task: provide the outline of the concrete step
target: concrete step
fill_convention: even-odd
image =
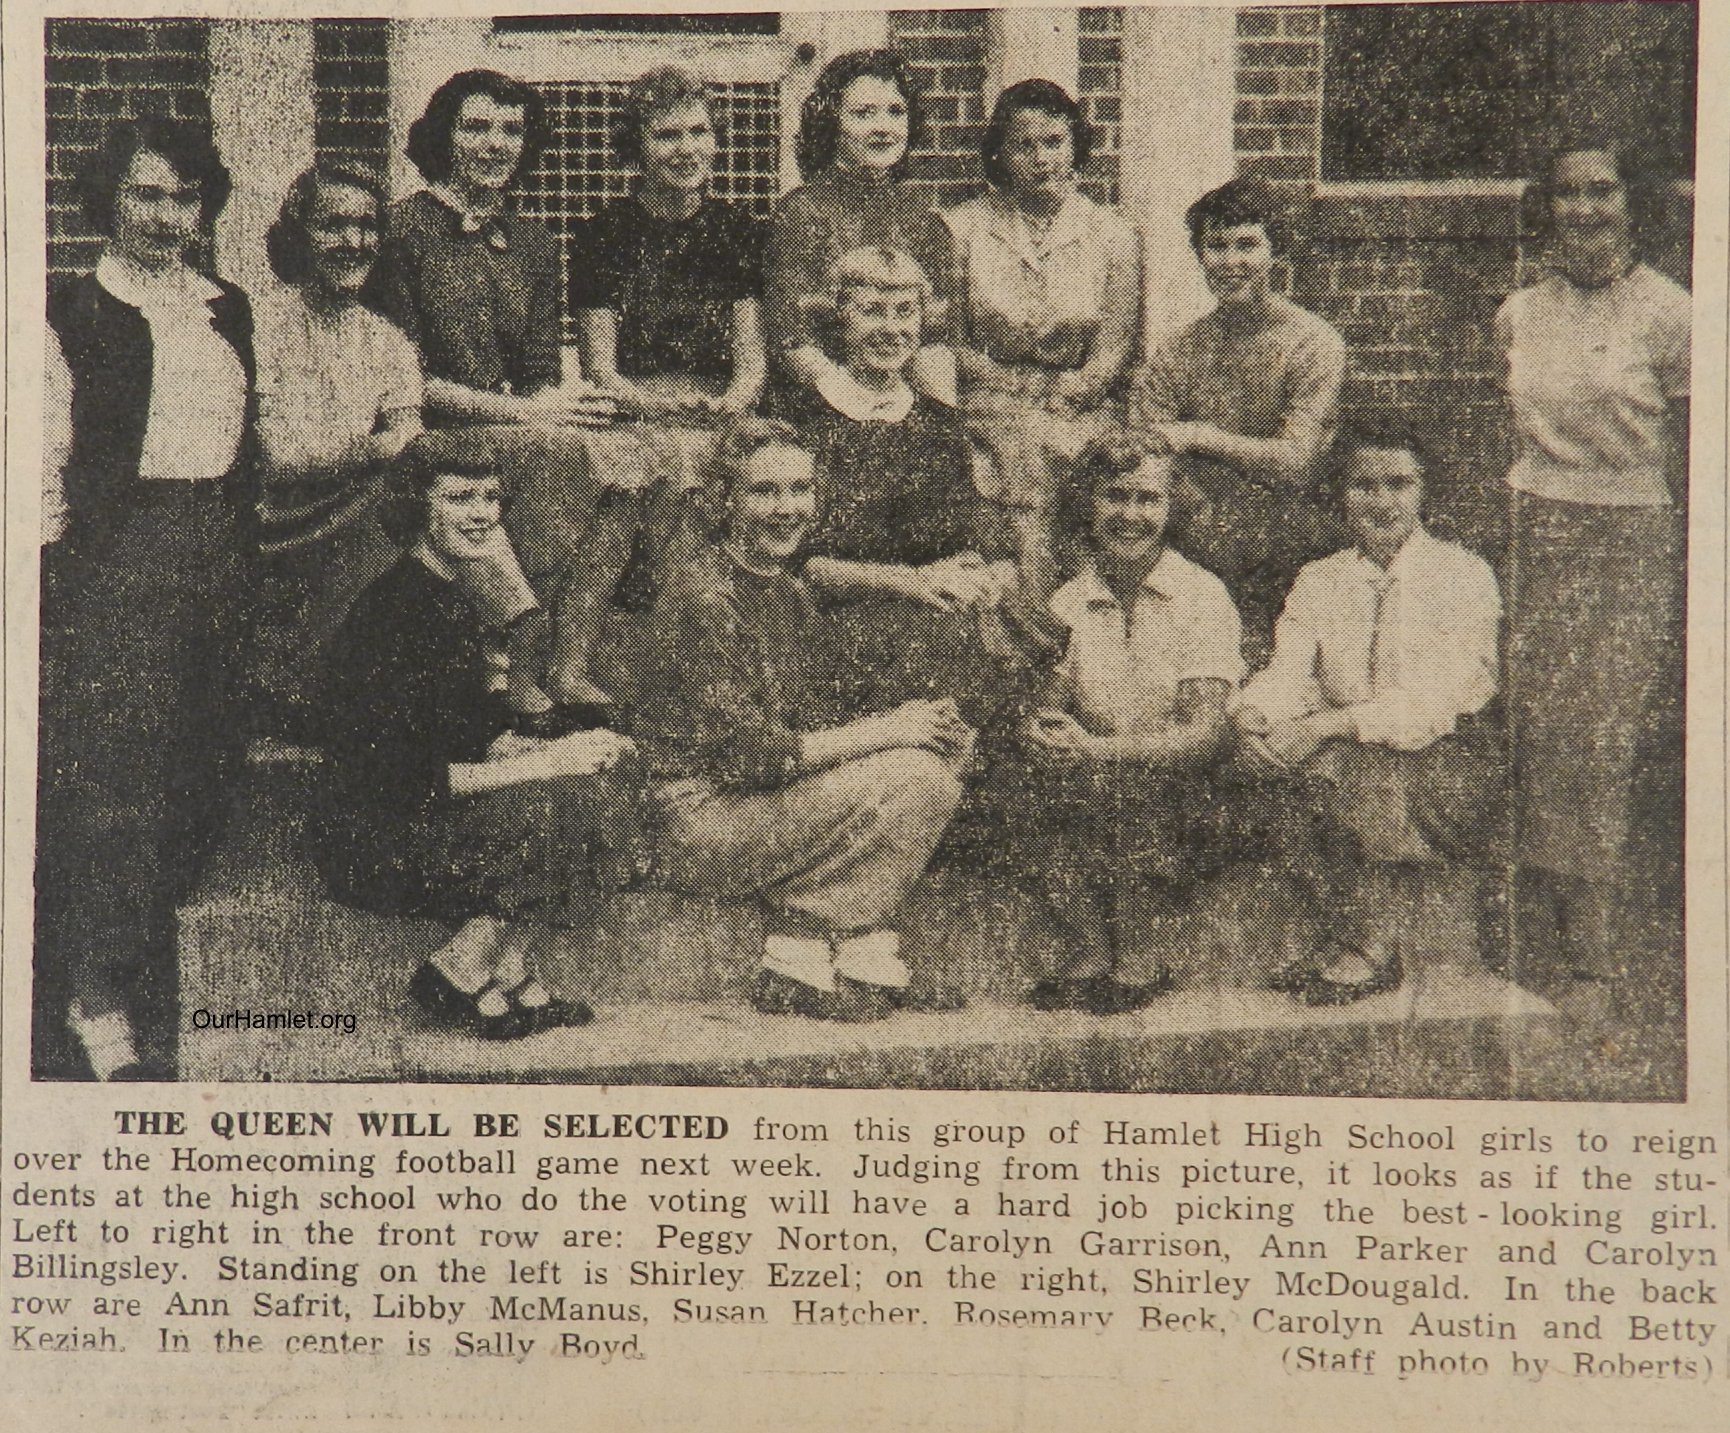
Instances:
[[[970,1009],[946,1015],[899,1014],[873,1026],[837,1026],[757,1014],[743,998],[763,939],[758,909],[645,890],[612,899],[591,930],[548,932],[539,958],[557,987],[587,997],[601,1012],[593,1025],[500,1046],[424,1026],[401,994],[416,965],[446,937],[438,923],[376,916],[331,902],[298,846],[307,766],[294,753],[253,767],[239,816],[198,900],[182,913],[183,1075],[206,1080],[464,1080],[1018,1088],[1245,1090],[1394,1094],[1390,1081],[1416,1092],[1437,1061],[1452,1069],[1448,1089],[1504,1094],[1514,1076],[1511,1053],[1554,1017],[1547,1003],[1483,971],[1475,950],[1469,883],[1444,873],[1408,883],[1402,895],[1408,980],[1400,990],[1346,1008],[1314,1011],[1260,987],[1265,971],[1311,931],[1296,893],[1273,873],[1251,867],[1227,873],[1182,918],[1146,919],[1124,973],[1132,979],[1163,959],[1175,970],[1177,991],[1148,1010],[1110,1018],[1033,1011],[1020,996],[1056,952],[1052,932],[1018,891],[957,870],[937,870],[922,882],[901,922],[908,958],[969,993]],[[354,1032],[197,1028],[212,1015],[308,1007],[354,1018]]]

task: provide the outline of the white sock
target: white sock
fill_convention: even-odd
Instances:
[[[774,934],[766,937],[763,968],[821,991],[831,992],[835,991],[833,953],[829,941],[821,939]]]
[[[900,957],[900,943],[898,933],[887,930],[873,930],[849,936],[837,942],[834,966],[836,973],[862,983],[894,989],[905,989],[911,981],[910,971]]]
[[[81,1003],[74,1000],[68,1010],[68,1025],[82,1045],[88,1061],[98,1080],[107,1081],[121,1068],[138,1062],[131,1026],[126,1016],[118,1010],[110,1011],[91,1017],[84,1014]]]

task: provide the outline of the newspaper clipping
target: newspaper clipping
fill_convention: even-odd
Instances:
[[[1724,666],[1730,5],[1708,0],[871,9],[515,3],[66,3],[5,6],[5,738],[0,1150],[0,1425],[21,1428],[410,1427],[869,1429],[1717,1428],[1730,1419]]]

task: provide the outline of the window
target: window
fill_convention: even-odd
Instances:
[[[496,34],[529,34],[562,33],[603,34],[776,35],[780,33],[780,15],[776,13],[749,13],[705,15],[637,13],[503,17],[492,22]]]
[[[1697,16],[1693,3],[1584,3],[1328,6],[1325,14],[1321,173],[1323,181],[1515,180],[1531,176],[1570,128],[1588,128],[1642,143],[1669,174],[1688,174],[1693,166]]]

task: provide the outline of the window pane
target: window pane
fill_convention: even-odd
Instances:
[[[1570,125],[1592,124],[1652,148],[1654,160],[1681,174],[1692,168],[1696,8],[1689,4],[1493,4],[1327,7],[1324,51],[1322,175],[1329,180],[1418,180],[1530,177]]]

